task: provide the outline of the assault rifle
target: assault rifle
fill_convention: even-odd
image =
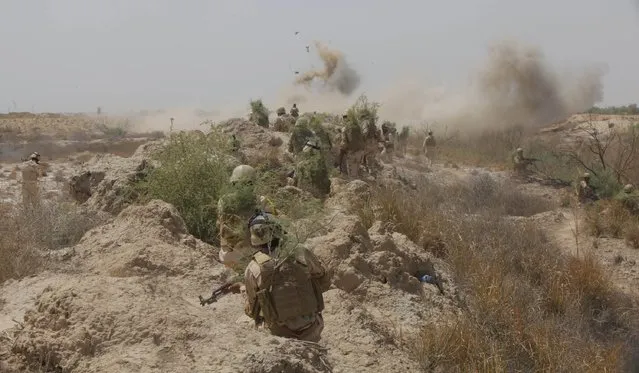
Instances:
[[[207,298],[203,298],[200,294],[199,298],[200,304],[203,306],[211,304],[217,301],[219,297],[230,292],[230,287],[236,282],[228,282],[213,290],[211,296]]]

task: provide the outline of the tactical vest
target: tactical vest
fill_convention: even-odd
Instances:
[[[260,312],[267,325],[280,325],[297,317],[314,314],[322,311],[324,307],[323,297],[320,288],[312,279],[307,266],[292,256],[277,260],[259,251],[252,257],[259,266],[263,283],[262,288],[256,294]]]

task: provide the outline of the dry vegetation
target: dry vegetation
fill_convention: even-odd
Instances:
[[[547,200],[522,193],[508,183],[497,181],[487,173],[471,176],[468,182],[446,187],[422,179],[414,190],[405,190],[395,185],[376,184],[357,212],[367,228],[381,220],[451,265],[464,311],[457,319],[445,324],[424,325],[422,335],[409,345],[424,368],[464,372],[540,371],[549,372],[612,372],[621,370],[633,350],[628,341],[633,340],[639,314],[629,299],[618,293],[597,260],[591,256],[573,257],[562,252],[534,224],[512,217],[528,217],[558,207]],[[205,137],[182,132],[171,135],[165,148],[155,156],[163,165],[152,171],[146,180],[135,186],[146,199],[158,198],[173,204],[179,211],[192,234],[208,242],[216,242],[216,204],[220,195],[227,191],[230,172],[235,165],[225,136],[214,131]],[[42,251],[74,245],[98,220],[79,212],[76,206],[62,202],[42,202],[36,210],[1,208],[0,213],[0,237],[0,281],[31,275],[43,266]],[[554,143],[528,142],[531,155],[542,160],[539,171],[544,177],[570,181],[575,177],[576,164],[594,170],[597,187],[607,195],[617,192],[622,182],[635,179],[639,163],[635,156],[637,136],[632,128],[628,133],[617,133],[603,155],[597,146],[598,134],[593,134],[582,150],[569,154],[556,152]],[[448,162],[503,168],[508,167],[512,150],[521,145],[526,135],[522,128],[504,131],[485,131],[472,139],[461,134],[445,135],[438,141],[438,155]],[[293,198],[278,192],[286,177],[276,148],[257,166],[261,176],[256,193],[270,196],[284,215],[293,220],[307,218],[321,210],[321,200]],[[624,238],[632,246],[639,249],[639,220],[618,202],[599,202],[586,209],[586,227],[591,235]],[[266,110],[260,102],[253,102],[253,115],[263,118]],[[419,148],[424,138],[419,135],[410,139],[413,148]]]
[[[451,371],[573,371],[606,372],[617,371],[624,362],[625,344],[633,325],[629,302],[617,293],[596,260],[591,257],[577,258],[566,256],[556,247],[532,224],[511,222],[505,215],[529,215],[551,208],[546,201],[500,192],[486,198],[479,191],[491,181],[480,176],[471,186],[460,186],[453,194],[428,183],[414,193],[399,192],[385,187],[377,188],[370,197],[371,208],[361,208],[360,214],[364,221],[381,220],[390,222],[395,228],[438,256],[446,259],[453,267],[457,284],[461,287],[463,301],[466,311],[459,319],[448,324],[425,325],[422,337],[415,344],[415,353],[425,368],[439,367]],[[501,206],[495,210],[486,207]]]
[[[53,200],[40,200],[35,207],[19,206],[15,208],[9,205],[0,206],[0,267],[0,283],[10,279],[18,279],[36,273],[44,268],[45,260],[42,255],[48,250],[55,250],[74,245],[81,239],[85,232],[102,222],[96,215],[82,211],[73,203],[55,199]]]

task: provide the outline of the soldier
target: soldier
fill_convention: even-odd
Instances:
[[[340,148],[340,158],[339,163],[344,164],[347,173],[349,177],[355,178],[359,176],[359,168],[362,162],[363,155],[365,151],[365,140],[361,128],[358,123],[348,120],[343,131],[342,142]]]
[[[429,130],[427,136],[424,140],[423,144],[422,145],[422,150],[424,154],[428,157],[431,163],[432,163],[435,157],[435,151],[436,143],[432,130]]]
[[[393,133],[394,127],[394,123],[388,121],[384,121],[381,127],[383,142],[383,149],[381,155],[386,162],[390,162],[392,159],[392,155],[395,149],[394,144],[395,139]]]
[[[232,152],[234,152],[234,153],[239,151],[241,146],[240,143],[235,134],[234,133],[231,137],[230,142],[229,144]]]
[[[302,152],[299,156],[299,160],[297,164],[296,169],[293,175],[293,185],[301,189],[309,192],[314,196],[318,198],[322,198],[329,194],[331,182],[330,183],[329,172],[325,157],[321,148],[316,140],[311,140],[306,143]]]
[[[320,340],[324,325],[321,312],[324,308],[323,293],[330,287],[330,279],[321,263],[314,254],[305,248],[295,247],[289,249],[283,247],[286,239],[280,226],[267,215],[256,215],[249,220],[250,239],[254,254],[244,273],[246,294],[245,313],[255,321],[256,326],[264,325],[273,335],[315,342]]]
[[[37,152],[33,152],[29,157],[27,161],[23,163],[21,168],[22,180],[22,196],[23,206],[27,208],[33,208],[37,206],[39,202],[39,193],[38,178],[45,175],[40,165],[40,154]]]
[[[287,124],[285,120],[286,111],[284,107],[281,107],[276,110],[277,117],[273,125],[273,128],[275,131],[286,132],[288,131]]]
[[[267,198],[263,196],[257,197],[254,192],[254,185],[257,176],[254,168],[248,165],[240,165],[234,169],[230,178],[234,191],[220,197],[217,208],[218,214],[217,226],[220,237],[220,249],[219,258],[222,263],[240,273],[244,269],[243,265],[250,259],[250,248],[248,244],[248,233],[244,222],[258,210],[262,210],[270,213],[274,212]]]
[[[517,149],[513,157],[513,169],[516,174],[521,176],[525,176],[529,171],[527,167],[534,162],[538,161],[538,159],[532,158],[528,158],[524,157],[522,148],[517,148]]]
[[[626,184],[621,192],[620,192],[613,198],[618,201],[631,212],[637,216],[639,213],[639,193],[632,184]]]
[[[403,126],[401,131],[399,135],[397,136],[398,150],[401,156],[406,156],[407,146],[410,131],[408,126]],[[432,146],[433,148],[435,145],[434,138],[432,138]],[[432,135],[432,130],[430,133],[431,137]]]
[[[299,114],[299,111],[295,103],[294,103],[291,109],[290,110],[290,115],[295,118],[298,118]]]
[[[307,141],[315,137],[315,133],[311,129],[309,126],[309,121],[307,117],[303,117],[298,119],[291,133],[288,147],[288,151],[293,154],[297,154],[303,150],[303,148]]]
[[[585,203],[591,201],[595,201],[599,199],[596,193],[594,188],[590,185],[590,174],[587,172],[583,174],[582,180],[580,180],[577,189],[577,198],[580,203]]]
[[[363,158],[363,163],[369,174],[373,174],[379,166],[377,158],[379,151],[379,143],[383,140],[380,131],[376,126],[372,120],[365,120],[363,123],[365,145],[362,160]]]

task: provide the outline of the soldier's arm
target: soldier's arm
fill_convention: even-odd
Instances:
[[[326,270],[319,259],[309,250],[305,248],[304,253],[305,260],[310,272],[312,278],[316,281],[320,288],[323,293],[328,290],[330,286],[330,279]]]
[[[259,311],[257,302],[256,294],[258,290],[257,280],[250,269],[252,263],[248,265],[245,271],[244,282],[246,292],[245,297],[245,314],[250,317],[254,319]]]

